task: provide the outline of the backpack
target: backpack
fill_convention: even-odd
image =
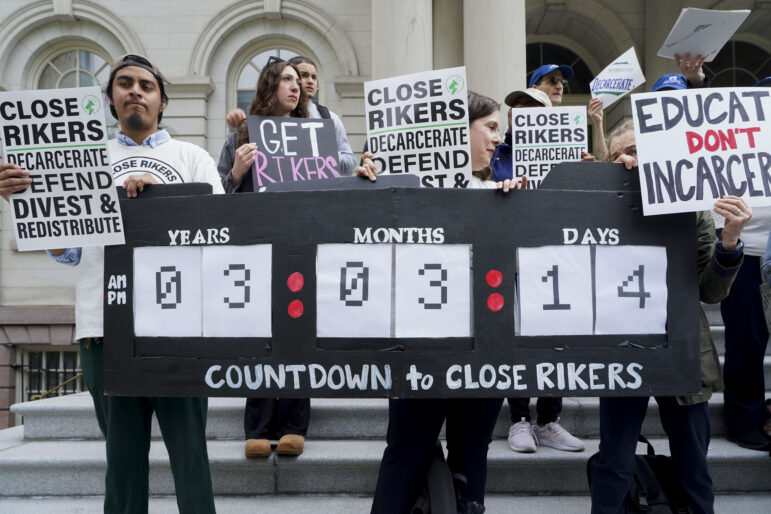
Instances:
[[[409,514],[456,514],[457,510],[454,484],[451,471],[445,460],[444,454],[441,443],[437,440],[434,452],[424,483]]]
[[[626,498],[628,513],[669,514],[692,514],[688,504],[688,495],[683,489],[677,469],[670,456],[656,455],[653,446],[644,436],[640,435],[638,441],[647,445],[647,451],[645,455],[635,455],[634,466],[634,477]],[[593,454],[587,463],[587,477],[591,487],[591,464],[598,456],[600,452]]]
[[[331,119],[331,115],[329,109],[326,107],[317,103],[316,102],[316,106],[322,119]]]

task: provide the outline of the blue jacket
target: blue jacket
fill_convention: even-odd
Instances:
[[[496,148],[491,165],[492,169],[492,175],[491,180],[495,182],[499,182],[504,180],[513,178],[512,144],[512,136],[511,129],[507,129],[505,134],[503,143],[499,144]]]

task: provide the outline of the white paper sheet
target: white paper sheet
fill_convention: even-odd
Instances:
[[[667,306],[666,271],[667,267],[666,248],[649,246],[597,246],[595,263],[596,275],[596,334],[657,334],[666,332]]]
[[[593,315],[590,246],[545,246],[536,248],[518,248],[519,273],[518,277],[519,301],[521,317],[521,336],[558,335],[585,335],[593,333]]]
[[[471,333],[471,288],[470,245],[464,245],[396,244],[395,264],[396,284],[395,290],[396,304],[395,333],[396,337],[469,337]]]
[[[692,55],[703,55],[706,62],[712,62],[718,53],[752,11],[748,10],[733,10],[727,11],[692,8],[684,8],[658,53],[659,57],[674,59],[675,52],[681,55],[688,53]]]
[[[134,275],[133,279],[134,309],[134,335],[140,337],[201,337],[201,247],[139,247],[134,250]]]
[[[392,248],[391,244],[320,244],[317,253],[317,337],[351,337],[360,338],[391,337]]]
[[[640,67],[634,47],[632,47],[616,59],[594,78],[590,84],[592,97],[597,97],[602,101],[604,109],[611,105],[645,82],[645,78]]]
[[[203,248],[202,254],[203,304],[203,337],[268,337],[272,336],[271,315],[271,293],[272,259],[271,244],[241,246],[211,246]]]

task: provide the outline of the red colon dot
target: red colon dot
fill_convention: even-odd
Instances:
[[[487,273],[486,278],[487,284],[493,288],[497,288],[502,282],[502,273],[497,270],[491,270]]]
[[[288,307],[288,313],[291,317],[295,319],[299,318],[303,314],[304,310],[304,306],[301,300],[293,300]]]
[[[294,272],[288,277],[287,281],[287,285],[290,290],[295,293],[299,291],[303,288],[304,284],[304,279],[302,274],[298,272]]]
[[[487,302],[488,309],[494,312],[498,312],[503,308],[504,304],[504,300],[502,295],[497,293],[493,293],[488,297]]]

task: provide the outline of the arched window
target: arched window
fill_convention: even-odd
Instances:
[[[109,77],[109,64],[105,58],[89,50],[74,48],[57,53],[46,59],[37,82],[37,88],[46,89],[93,86],[103,86]]]
[[[568,84],[564,92],[565,95],[576,94],[590,94],[589,83],[593,80],[594,75],[582,59],[572,51],[562,46],[550,43],[537,42],[526,45],[527,83],[529,84],[530,78],[536,69],[545,64],[570,65],[574,71],[574,75],[568,80]]]
[[[714,87],[751,87],[762,78],[771,76],[771,56],[768,52],[756,45],[742,41],[729,41],[718,54],[712,62],[703,64],[705,72],[711,79],[710,85]]]

